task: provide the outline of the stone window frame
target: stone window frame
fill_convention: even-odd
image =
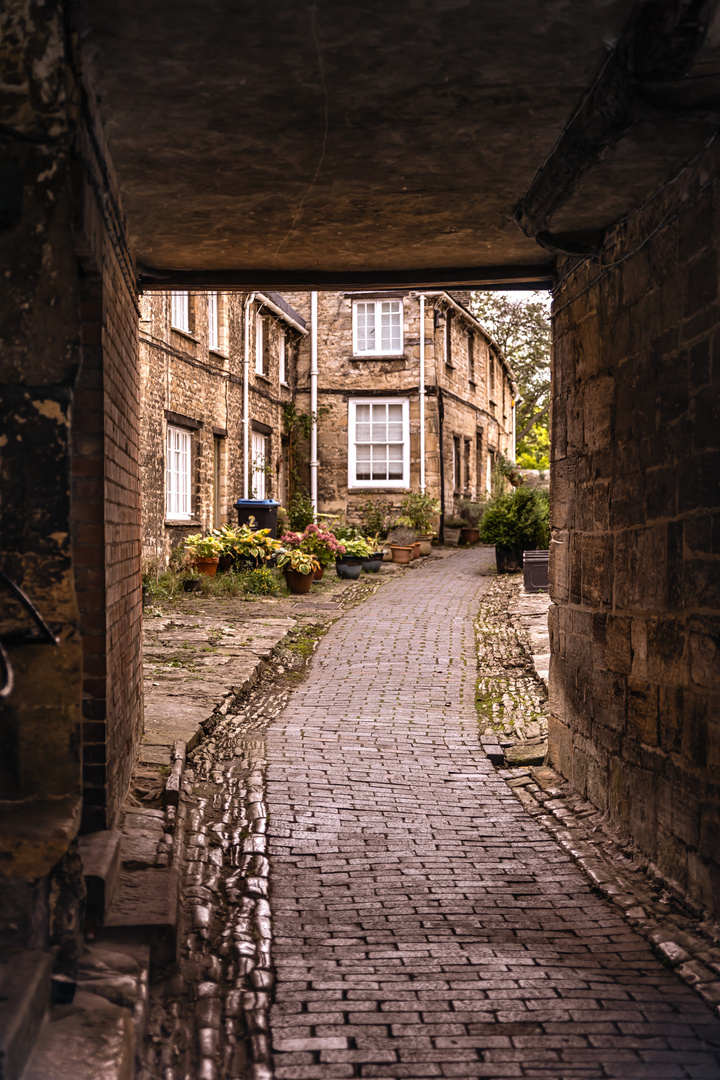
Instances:
[[[410,442],[409,397],[390,396],[381,398],[357,396],[348,399],[348,490],[379,489],[390,490],[408,488],[410,484]],[[357,405],[402,405],[403,441],[403,474],[401,479],[378,480],[372,478],[357,480],[356,442],[355,438]]]
[[[258,310],[256,314],[255,325],[255,357],[254,372],[255,376],[270,381],[270,336],[273,320],[267,315]]]
[[[188,336],[192,336],[192,313],[191,296],[189,290],[173,290],[170,294],[170,323],[171,329]]]
[[[165,522],[174,522],[189,523],[193,521],[192,505],[193,454],[192,435],[192,430],[173,423],[167,423],[166,427],[165,448]],[[185,445],[185,449],[179,452],[185,455],[186,492],[182,493],[182,484],[179,491],[171,492],[171,478],[174,474],[171,464],[170,455],[178,451],[170,449],[170,436],[180,436],[178,442]],[[172,513],[171,500],[174,494],[186,497],[187,512],[180,511]]]
[[[367,359],[404,358],[404,320],[405,310],[403,297],[364,297],[352,300],[352,345],[354,357]],[[394,304],[399,306],[400,345],[398,350],[382,348],[382,335],[377,333],[377,317],[375,322],[376,340],[376,348],[371,350],[367,349],[360,349],[358,342],[358,316],[360,304],[364,305],[373,304],[377,313],[377,305],[388,304]]]
[[[289,386],[288,377],[288,361],[290,340],[288,332],[285,328],[281,328],[278,340],[278,381],[281,386]]]

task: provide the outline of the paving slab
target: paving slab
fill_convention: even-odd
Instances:
[[[476,660],[473,619],[490,580],[491,553],[476,548],[392,580],[374,597],[346,615],[320,643],[310,672],[266,734],[268,831],[277,987],[271,1018],[275,1080],[328,1080],[332,1077],[524,1077],[539,1080],[720,1077],[720,1021],[686,984],[656,958],[649,945],[596,890],[569,855],[524,807],[481,750],[475,702]]]

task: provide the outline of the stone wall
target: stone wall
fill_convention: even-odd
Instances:
[[[427,491],[439,500],[441,487],[439,432],[442,417],[445,513],[452,515],[460,498],[483,498],[488,477],[488,455],[511,454],[512,420],[510,405],[512,385],[506,365],[493,352],[491,343],[474,319],[453,307],[446,293],[426,294],[425,309],[425,467]],[[318,495],[320,512],[347,514],[351,520],[357,519],[363,502],[380,500],[396,511],[404,493],[378,485],[360,489],[348,489],[348,400],[353,397],[403,397],[409,400],[410,446],[410,488],[418,491],[420,476],[419,362],[420,358],[420,307],[418,294],[407,292],[367,294],[367,298],[403,298],[403,356],[398,358],[357,357],[353,354],[352,293],[318,293],[318,459]],[[307,338],[301,345],[297,381],[297,407],[309,413],[310,342]],[[310,293],[286,293],[288,300],[310,322]],[[450,363],[445,362],[444,333],[449,311],[451,340]],[[461,467],[453,482],[454,440],[459,440]],[[473,335],[473,365],[470,371],[468,333]],[[491,359],[495,366],[491,391]]]
[[[603,260],[609,268],[584,265],[569,274],[556,294],[554,308],[551,513],[552,517],[551,608],[550,741],[552,763],[639,845],[664,876],[701,906],[720,912],[720,420],[720,298],[718,292],[719,196],[709,177],[717,177],[720,157],[715,149],[682,179],[683,193],[675,183],[615,233]]]
[[[1,12],[6,84],[0,85],[4,124],[0,138],[3,167],[0,248],[5,303],[0,310],[0,374],[3,417],[0,440],[0,568],[25,590],[59,639],[58,646],[13,644],[9,650],[16,677],[14,692],[3,706],[0,764],[0,871],[3,875],[0,940],[43,949],[53,936],[52,874],[61,877],[83,814],[86,827],[100,827],[115,820],[126,790],[141,724],[138,436],[135,283],[121,206],[91,89],[82,79],[71,15],[60,4],[43,6],[12,0]],[[2,593],[3,631],[31,628],[28,617]],[[35,822],[32,841],[17,826],[26,814]],[[77,932],[81,895],[77,893],[74,928]]]

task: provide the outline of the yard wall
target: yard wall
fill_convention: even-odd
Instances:
[[[569,274],[554,298],[551,518],[552,522],[551,591],[550,753],[553,764],[620,827],[657,866],[662,876],[704,908],[720,912],[720,405],[719,188],[702,182],[719,173],[716,150],[685,180],[686,198],[673,185],[614,233],[604,269],[585,264]]]

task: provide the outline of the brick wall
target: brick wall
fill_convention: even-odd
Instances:
[[[583,266],[569,276],[555,296],[552,431],[552,660],[550,682],[550,740],[552,761],[582,794],[606,811],[658,867],[662,875],[704,907],[720,911],[720,449],[720,298],[718,294],[718,244],[720,213],[718,187],[701,185],[719,172],[717,150],[681,179],[685,198],[676,183],[615,233],[605,259],[614,269]]]

